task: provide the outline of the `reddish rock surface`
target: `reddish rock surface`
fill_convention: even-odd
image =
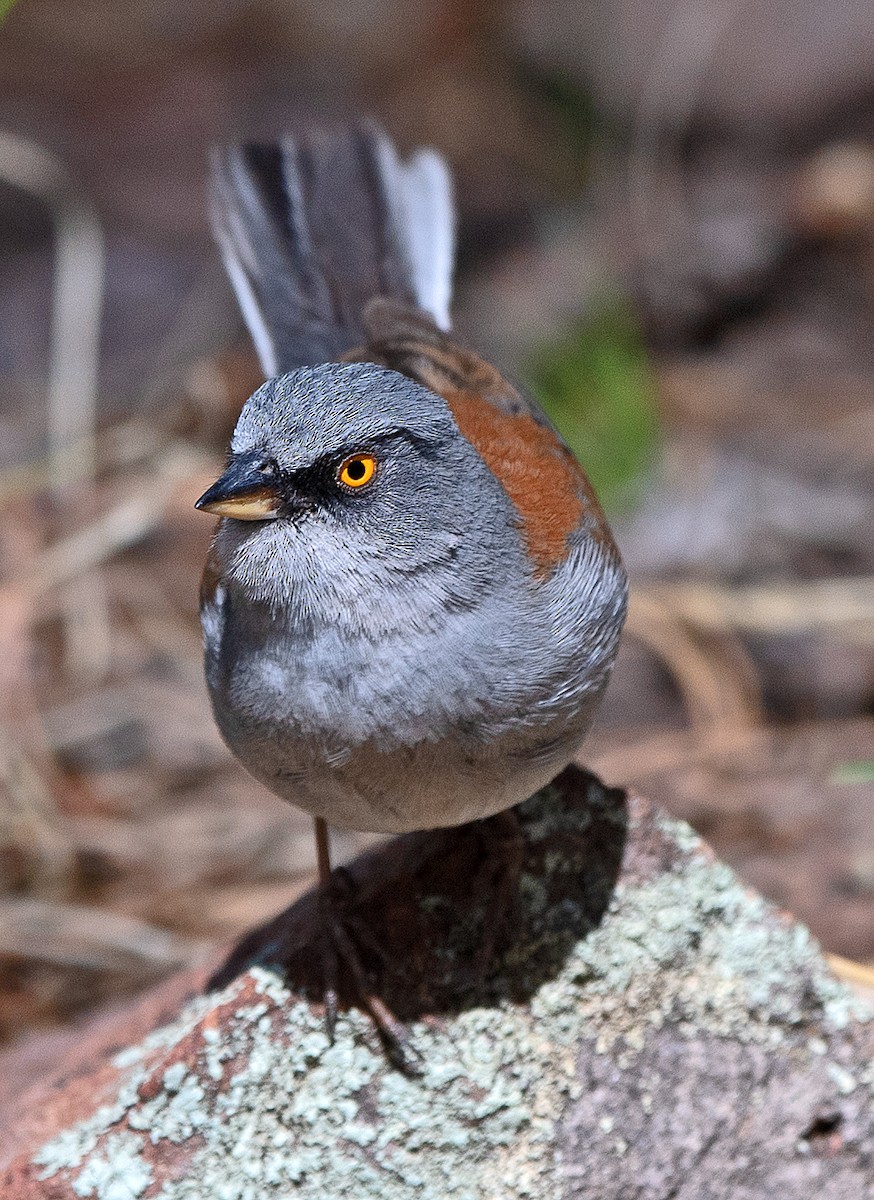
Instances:
[[[410,1078],[389,1067],[367,1020],[353,1008],[341,1015],[334,1046],[328,1044],[316,999],[314,903],[310,895],[243,942],[218,974],[222,989],[203,993],[203,976],[183,976],[132,1008],[105,1019],[58,1052],[55,1070],[6,1104],[1,1176],[3,1199],[95,1197],[99,1200],[257,1200],[268,1196],[443,1197],[707,1197],[860,1200],[874,1189],[874,1023],[869,1012],[830,975],[809,935],[745,888],[684,826],[572,769],[520,810],[527,851],[511,930],[483,987],[477,990],[471,965],[480,941],[491,863],[481,827],[404,837],[365,855],[351,866],[357,914],[383,952],[370,961],[386,999],[408,1023],[421,1068]],[[5,1059],[6,1074],[29,1070],[21,1049]]]

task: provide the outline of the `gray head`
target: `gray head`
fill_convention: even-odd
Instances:
[[[267,382],[246,402],[233,437],[227,471],[198,501],[198,507],[223,516],[213,548],[224,583],[243,589],[248,600],[293,613],[297,620],[373,618],[374,609],[386,604],[385,620],[427,621],[428,595],[442,607],[471,604],[485,590],[499,585],[501,573],[526,569],[514,512],[503,489],[458,428],[444,399],[394,371],[373,364],[330,364],[301,369]]]

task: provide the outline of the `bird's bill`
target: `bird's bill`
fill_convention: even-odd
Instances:
[[[250,462],[239,461],[231,463],[224,473],[195,503],[195,508],[203,512],[244,521],[263,521],[278,518],[283,502],[283,497],[277,489],[265,480],[264,475]]]

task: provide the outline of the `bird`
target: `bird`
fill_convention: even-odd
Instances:
[[[242,766],[271,792],[313,815],[325,921],[325,1002],[330,1035],[336,1022],[338,962],[346,964],[384,1041],[404,1056],[404,1029],[370,985],[338,907],[329,850],[329,827],[390,834],[493,821],[512,844],[512,809],[551,781],[577,754],[613,668],[627,604],[627,577],[607,520],[581,465],[535,401],[452,333],[450,313],[455,253],[455,216],[449,167],[436,151],[422,148],[403,159],[382,129],[370,120],[306,129],[272,143],[219,146],[211,158],[210,209],[217,244],[266,378],[240,411],[224,472],[195,505],[219,517],[200,586],[207,687],[219,731]]]

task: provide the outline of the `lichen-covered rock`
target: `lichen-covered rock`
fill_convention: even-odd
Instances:
[[[829,973],[808,933],[751,893],[683,826],[573,770],[520,809],[527,851],[512,930],[484,987],[476,989],[470,967],[481,935],[490,865],[477,827],[398,839],[358,861],[351,869],[361,918],[386,955],[380,966],[382,993],[409,1025],[421,1062],[421,1075],[408,1078],[388,1066],[368,1020],[352,1007],[341,1016],[334,1045],[329,1045],[314,995],[314,904],[308,897],[242,944],[219,975],[220,990],[194,995],[161,1021],[142,1010],[130,1045],[119,1023],[96,1033],[103,1057],[73,1065],[31,1091],[7,1140],[3,1199],[93,1197],[97,1200],[261,1200],[268,1197],[495,1200],[556,1197],[688,1198],[859,1200],[874,1193],[874,1019]]]

